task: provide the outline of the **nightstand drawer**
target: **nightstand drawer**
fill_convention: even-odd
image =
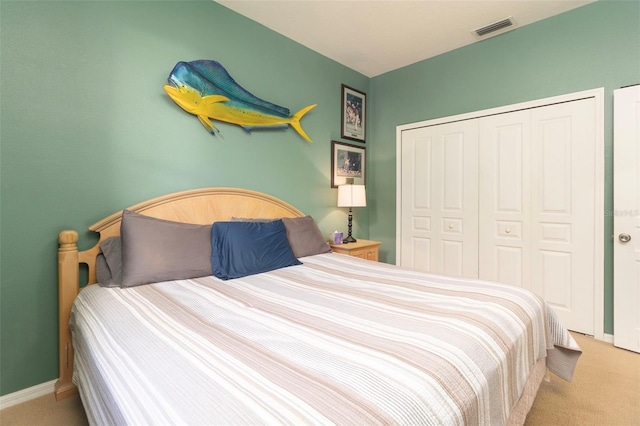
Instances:
[[[339,244],[330,244],[333,252],[344,254],[368,260],[375,261],[379,261],[379,247],[382,243],[377,241],[359,239],[355,243]]]

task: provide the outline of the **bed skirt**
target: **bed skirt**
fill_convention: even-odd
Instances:
[[[523,425],[536,397],[539,388],[546,375],[547,370],[546,365],[546,358],[542,358],[537,361],[526,382],[522,395],[514,407],[509,417],[507,424],[509,426],[516,426]]]

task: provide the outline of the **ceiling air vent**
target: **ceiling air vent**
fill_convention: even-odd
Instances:
[[[505,32],[511,29],[516,26],[516,21],[511,17],[509,17],[493,23],[478,29],[472,31],[474,35],[478,38],[483,38]]]

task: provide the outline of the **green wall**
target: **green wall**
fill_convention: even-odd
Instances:
[[[371,238],[382,241],[381,260],[395,263],[396,125],[404,124],[601,87],[606,89],[605,110],[605,211],[612,211],[612,90],[627,85],[640,83],[640,1],[600,1],[571,11],[371,79],[370,93],[373,103],[372,139],[369,148],[368,193],[372,195],[369,204],[369,230]],[[605,215],[605,333],[613,333],[612,217]]]
[[[79,230],[81,250],[96,243],[86,227],[107,215],[148,198],[180,190],[212,186],[242,187],[268,193],[291,203],[317,219],[323,232],[346,228],[346,211],[335,207],[336,190],[330,188],[330,166],[331,140],[340,140],[340,87],[343,83],[368,93],[369,79],[211,1],[95,1],[1,1],[0,152],[1,159],[0,394],[6,394],[57,378],[57,232],[69,228]],[[302,119],[302,126],[315,142],[308,144],[293,129],[247,133],[239,127],[221,123],[219,136],[209,135],[196,118],[180,110],[161,89],[176,61],[216,58],[240,84],[258,96],[295,111],[314,102],[319,105]],[[354,235],[368,237],[367,208],[354,212]]]

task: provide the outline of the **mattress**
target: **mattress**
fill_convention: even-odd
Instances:
[[[550,369],[569,381],[581,350],[543,300],[524,289],[490,282],[450,278],[402,269],[395,266],[331,253],[300,258],[304,264],[224,282],[214,277],[164,282],[124,289],[89,286],[81,291],[74,304],[70,323],[75,353],[74,377],[92,424],[345,424],[506,425],[536,363],[546,357]]]

